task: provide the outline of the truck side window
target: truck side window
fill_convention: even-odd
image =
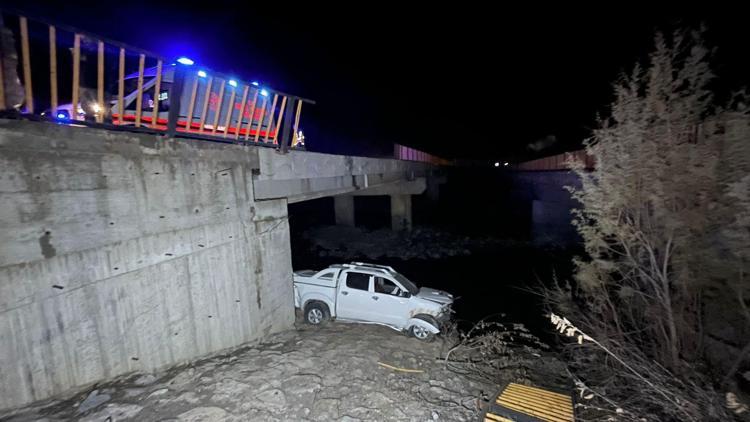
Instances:
[[[319,278],[328,279],[333,279],[334,272],[327,272],[319,276]]]
[[[369,287],[369,281],[370,275],[361,273],[351,272],[347,272],[346,285],[348,288],[362,290],[367,291]]]
[[[385,294],[396,295],[398,291],[398,287],[391,281],[381,277],[376,276],[375,279],[374,289],[376,293],[381,293]]]

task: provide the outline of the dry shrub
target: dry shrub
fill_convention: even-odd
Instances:
[[[750,313],[747,306],[750,289],[746,274],[750,247],[750,127],[744,93],[736,93],[726,106],[717,106],[712,88],[716,81],[709,65],[711,51],[704,46],[699,33],[676,32],[670,37],[656,36],[656,46],[645,67],[638,66],[614,85],[615,97],[611,110],[585,144],[588,154],[594,157],[597,169],[587,172],[581,163],[572,163],[581,180],[580,189],[569,189],[582,206],[574,212],[574,224],[582,237],[587,256],[576,260],[576,272],[572,283],[543,291],[551,309],[575,322],[574,333],[579,328],[589,336],[568,348],[579,386],[593,392],[589,406],[609,418],[640,420],[727,420],[729,412],[725,398],[712,389],[717,379],[728,387],[750,352]]]
[[[565,367],[549,351],[549,347],[530,332],[523,324],[498,322],[485,318],[472,326],[468,331],[448,330],[448,346],[443,359],[449,369],[458,374],[486,385],[492,390],[501,387],[506,381],[533,381],[543,378],[546,385],[567,386],[568,382],[565,376]]]
[[[677,376],[655,361],[648,358],[640,349],[629,349],[633,345],[624,345],[611,342],[605,345],[578,328],[565,318],[551,313],[551,319],[561,334],[577,339],[574,344],[569,345],[570,354],[573,358],[571,365],[574,372],[568,372],[574,382],[578,394],[577,407],[580,420],[662,421],[667,420],[692,421],[715,420],[728,420],[727,405],[713,389],[705,377],[698,371],[686,372],[681,376]]]

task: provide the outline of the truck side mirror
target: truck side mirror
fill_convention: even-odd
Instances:
[[[412,296],[411,295],[408,291],[403,290],[399,292],[399,296],[404,298],[408,298]]]

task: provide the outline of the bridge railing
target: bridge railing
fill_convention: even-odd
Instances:
[[[0,12],[0,111],[26,118],[52,121],[62,124],[81,125],[160,133],[232,142],[276,146],[283,149],[304,147],[304,136],[301,130],[302,103],[315,104],[310,100],[271,89],[252,81],[246,81],[196,65],[186,57],[173,62],[160,55],[74,28],[27,16],[19,12],[2,8]]]
[[[447,160],[425,152],[399,144],[394,144],[394,158],[407,161],[416,161],[429,163],[437,165],[450,165],[454,163],[450,160]]]
[[[571,170],[570,159],[582,163],[585,169],[590,170],[594,169],[596,165],[594,157],[587,154],[585,150],[576,150],[578,151],[568,152],[514,164],[510,167],[515,170],[526,171],[564,171]]]

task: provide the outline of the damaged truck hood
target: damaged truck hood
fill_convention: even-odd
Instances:
[[[454,297],[449,293],[445,292],[445,291],[422,287],[416,295],[417,297],[444,305],[446,304],[450,304],[454,301]]]

